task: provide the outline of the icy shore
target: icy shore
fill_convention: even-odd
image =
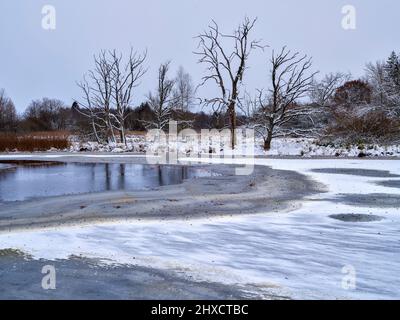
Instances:
[[[385,146],[376,144],[366,144],[335,146],[333,145],[320,145],[314,139],[296,138],[278,138],[273,140],[271,150],[265,152],[262,147],[262,141],[256,140],[254,144],[254,156],[294,156],[307,158],[312,157],[336,157],[340,158],[351,157],[400,157],[400,145],[389,145]],[[160,148],[160,144],[153,141],[146,141],[145,136],[129,136],[126,144],[101,144],[94,142],[87,142],[83,143],[77,142],[73,142],[69,152],[76,152],[84,151],[88,152],[108,152],[115,153],[134,152],[138,153],[153,152]],[[209,154],[210,150],[214,153],[232,153],[228,144],[223,142],[216,144],[212,144],[203,146],[192,139],[183,139],[178,141],[177,147],[177,153],[187,155]],[[240,150],[235,153],[243,154]],[[173,147],[170,151],[176,151]],[[246,150],[252,150],[252,148]]]

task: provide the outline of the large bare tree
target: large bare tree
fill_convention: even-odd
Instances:
[[[115,50],[111,51],[101,51],[101,53],[94,57],[95,64],[95,68],[88,73],[78,85],[81,89],[83,93],[83,97],[79,103],[74,104],[76,110],[85,116],[89,119],[96,139],[100,142],[100,133],[105,136],[108,142],[116,142],[115,130],[119,132],[121,143],[125,143],[125,121],[128,115],[132,101],[133,91],[139,84],[141,77],[145,74],[146,70],[144,64],[146,57],[146,52],[142,54],[138,54],[131,49],[128,59],[124,60],[122,54],[118,54]]]
[[[271,60],[271,87],[267,93],[262,90],[258,90],[256,112],[255,116],[256,122],[255,128],[264,137],[264,150],[270,150],[272,138],[284,136],[295,133],[301,133],[299,129],[290,128],[289,123],[296,118],[303,116],[308,116],[314,111],[308,106],[301,103],[301,99],[309,93],[315,73],[310,72],[312,65],[312,59],[297,52],[293,53],[284,46],[279,53],[273,52]]]
[[[140,80],[147,70],[145,69],[144,64],[146,57],[146,53],[139,55],[131,49],[130,54],[126,62],[124,64],[122,54],[117,54],[115,50],[111,53],[111,64],[113,65],[111,77],[112,77],[112,96],[116,109],[115,116],[113,113],[114,120],[117,125],[118,130],[120,134],[120,140],[124,143],[126,142],[125,135],[125,123],[126,119],[129,115],[129,111],[132,104],[133,89],[139,85]]]
[[[238,100],[240,93],[240,89],[249,58],[252,51],[258,48],[262,48],[259,40],[251,39],[251,33],[256,23],[257,19],[250,20],[249,18],[245,18],[244,20],[232,34],[225,34],[220,31],[217,23],[213,20],[206,31],[198,36],[199,41],[198,50],[195,54],[199,56],[199,63],[207,64],[207,75],[203,77],[202,86],[207,82],[212,81],[216,83],[219,89],[220,95],[211,99],[206,99],[203,101],[204,105],[209,106],[217,113],[224,109],[229,113],[231,136],[231,146],[234,150],[236,143],[235,133],[237,120],[236,117]],[[231,41],[230,47],[226,44]]]

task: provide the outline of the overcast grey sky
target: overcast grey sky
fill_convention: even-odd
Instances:
[[[399,0],[301,0],[246,0],[149,0],[145,1],[125,0],[0,0],[0,39],[1,43],[0,62],[0,85],[14,101],[18,110],[22,112],[31,100],[43,97],[58,98],[69,104],[81,95],[75,84],[93,64],[93,54],[102,49],[118,49],[126,52],[132,45],[138,52],[148,48],[148,71],[136,93],[135,104],[143,101],[147,92],[155,86],[158,65],[168,59],[172,59],[174,71],[180,64],[192,74],[194,81],[198,84],[205,66],[198,65],[192,52],[196,49],[196,40],[192,38],[206,28],[211,19],[215,19],[224,31],[231,32],[245,16],[259,18],[254,34],[256,38],[261,38],[272,48],[278,48],[284,45],[313,56],[315,69],[324,73],[332,71],[351,71],[356,77],[361,75],[366,62],[386,58],[392,50],[399,51],[400,5]],[[272,53],[268,48],[264,53],[259,52],[251,58],[246,84],[250,88],[267,87],[268,71],[267,61]],[[344,30],[341,25],[343,5],[353,4],[357,10],[357,30]],[[46,31],[41,27],[42,15],[41,10],[44,5],[53,5],[56,9],[56,30]],[[199,94],[206,95],[210,93],[205,87]]]

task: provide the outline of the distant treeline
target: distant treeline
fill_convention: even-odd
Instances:
[[[80,133],[91,132],[90,123],[88,123],[87,118],[79,112],[79,106],[68,106],[63,102],[57,99],[44,98],[40,100],[32,101],[23,114],[18,115],[15,106],[11,99],[7,97],[4,90],[0,90],[0,132],[6,133],[20,133],[60,131],[68,131],[72,133]],[[229,122],[228,115],[215,113],[209,114],[202,112],[195,112],[176,110],[172,112],[171,120],[176,120],[183,127],[188,127],[199,130],[209,128],[223,128]],[[146,123],[154,121],[156,115],[146,102],[135,108],[129,108],[125,122],[127,130],[132,131],[146,131]],[[242,123],[246,123],[246,117],[242,116],[238,118]]]

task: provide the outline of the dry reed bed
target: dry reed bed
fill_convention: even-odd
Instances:
[[[37,133],[21,134],[0,134],[0,152],[15,151],[25,151],[29,152],[40,151],[46,151],[53,148],[60,149],[64,149],[69,148],[70,144],[69,139],[69,132],[35,132]]]

